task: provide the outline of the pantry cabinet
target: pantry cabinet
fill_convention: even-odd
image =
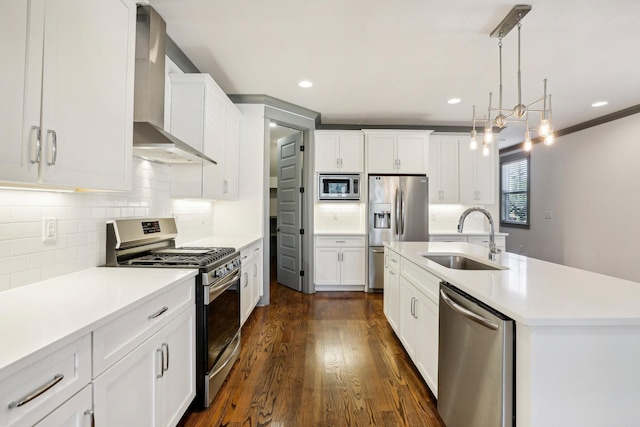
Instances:
[[[492,144],[489,148],[489,153],[486,157],[480,149],[470,150],[468,141],[461,140],[459,149],[460,175],[460,203],[467,204],[495,204],[495,166],[496,162],[494,150],[496,144]]]
[[[131,185],[136,6],[132,0],[111,0],[100,2],[86,2],[74,0],[4,2],[0,22],[0,54],[4,60],[0,71],[0,148],[3,154],[0,159],[0,181],[109,190],[129,190]]]
[[[171,196],[177,198],[193,198],[235,200],[238,198],[239,154],[240,124],[241,114],[222,90],[208,74],[170,74],[171,86],[171,133],[217,162],[215,165],[210,163],[194,164],[176,164],[171,166]]]
[[[354,290],[356,286],[358,290],[362,290],[365,283],[365,241],[364,236],[316,236],[315,261],[315,278],[314,282],[316,286],[321,286],[325,285],[334,286],[336,290],[342,289],[347,290]]]
[[[371,174],[380,173],[415,174],[423,174],[427,172],[428,158],[428,144],[430,131],[377,130],[364,130],[367,172]]]
[[[459,165],[458,160],[459,142],[459,138],[455,136],[431,135],[429,142],[429,167],[428,171],[429,183],[429,202],[439,204],[452,204],[459,203]]]
[[[315,172],[329,172],[360,173],[364,171],[364,134],[360,131],[315,131]]]

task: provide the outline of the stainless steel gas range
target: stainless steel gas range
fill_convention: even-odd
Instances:
[[[194,406],[199,409],[209,407],[240,353],[240,255],[234,248],[193,247],[176,247],[177,227],[173,218],[138,218],[136,219],[117,219],[107,223],[107,238],[106,251],[107,266],[120,267],[177,268],[194,268],[199,270],[196,281],[196,395]]]

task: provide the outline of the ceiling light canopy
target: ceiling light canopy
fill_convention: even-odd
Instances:
[[[531,9],[531,5],[516,5],[490,34],[491,37],[499,37],[499,99],[498,108],[492,106],[492,92],[489,96],[488,115],[481,119],[475,119],[475,105],[473,109],[472,128],[471,134],[470,147],[473,151],[478,147],[476,127],[476,121],[484,123],[483,154],[488,155],[488,146],[493,140],[493,126],[502,129],[510,122],[525,123],[524,146],[524,151],[530,151],[532,147],[529,124],[530,117],[529,113],[534,112],[539,113],[538,135],[543,138],[546,145],[550,145],[554,143],[551,103],[551,95],[547,93],[547,79],[543,80],[543,96],[530,104],[523,104],[522,99],[521,68],[520,64],[521,54],[520,34],[522,25],[521,20]],[[502,71],[502,39],[516,26],[518,30],[518,63],[517,86],[517,103],[512,110],[504,109],[502,102],[503,98]],[[533,108],[542,101],[542,107]],[[493,119],[491,113],[497,113]]]
[[[303,80],[298,83],[298,85],[299,87],[304,88],[310,88],[314,85],[313,84],[311,81],[305,80]]]

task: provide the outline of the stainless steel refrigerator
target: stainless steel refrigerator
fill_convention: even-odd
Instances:
[[[428,211],[429,200],[428,193],[428,180],[426,176],[414,176],[370,175],[368,182],[368,220],[369,228],[368,239],[369,281],[368,285],[369,291],[383,291],[384,275],[384,242],[403,241],[428,241],[429,237],[428,226],[429,222]]]

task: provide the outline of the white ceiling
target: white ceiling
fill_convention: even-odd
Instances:
[[[224,91],[230,94],[265,94],[322,113],[322,124],[393,125],[470,125],[473,104],[481,117],[486,110],[489,92],[494,92],[494,107],[497,103],[498,81],[498,40],[488,36],[516,3],[502,0],[273,0],[269,1],[225,0],[150,0],[166,21],[168,34],[202,72],[210,73]],[[537,0],[529,2],[533,9],[522,21],[522,69],[523,103],[527,104],[541,97],[543,79],[548,78],[548,91],[552,94],[555,128],[560,129],[640,104],[640,0]],[[517,30],[505,36],[503,49],[504,107],[516,105]],[[513,124],[501,133],[501,146],[522,141],[524,125]],[[297,83],[305,78],[315,83],[312,89],[298,88]],[[610,103],[600,109],[589,106],[600,99]],[[463,100],[458,105],[448,105],[446,101],[454,96]]]

